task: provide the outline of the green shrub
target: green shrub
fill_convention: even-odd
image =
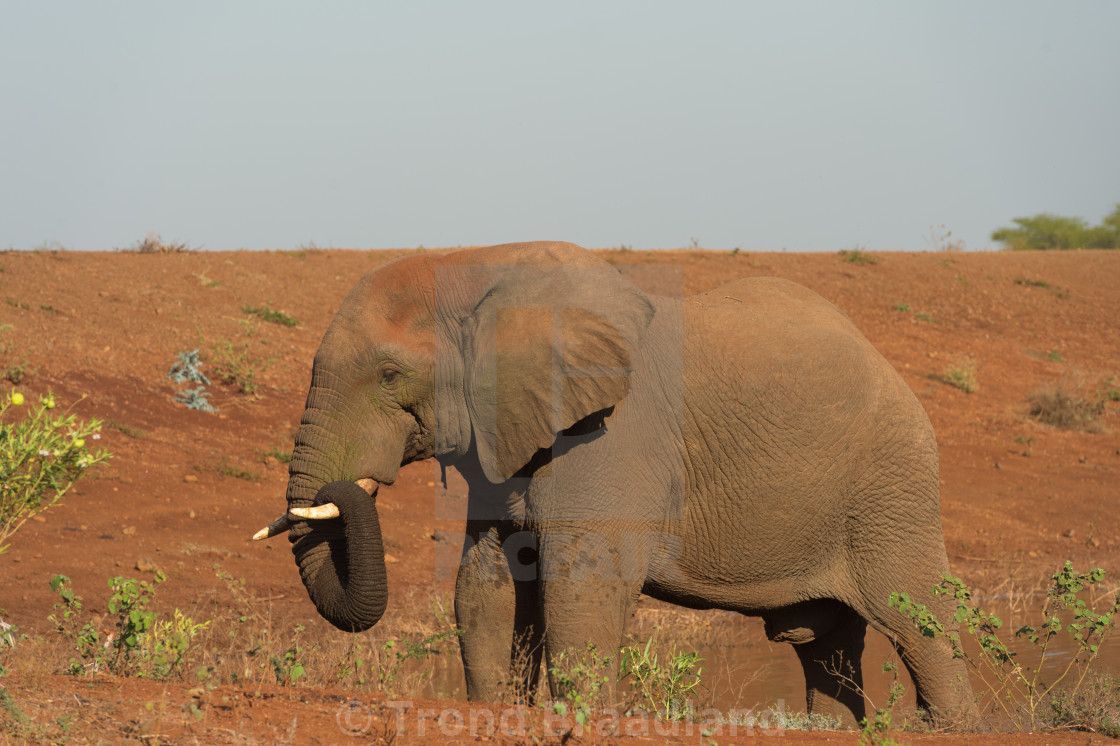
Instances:
[[[588,723],[595,708],[604,705],[614,673],[610,657],[601,656],[594,644],[588,642],[587,649],[582,654],[571,651],[562,651],[554,656],[548,670],[559,691],[560,698],[552,703],[553,711],[561,715],[571,712],[577,724],[582,727]]]
[[[27,418],[11,424],[4,421],[10,408],[23,406],[24,396],[12,390],[0,407],[0,555],[8,549],[6,542],[28,519],[56,505],[85,470],[109,460],[110,455],[106,450],[92,451],[87,447],[87,440],[97,440],[102,422],[98,420],[81,421],[71,414],[52,414],[58,404],[52,394],[41,396],[37,405],[29,408]]]
[[[154,596],[155,586],[166,579],[161,570],[157,572],[152,582],[116,577],[109,579],[108,584],[112,592],[107,603],[107,614],[102,624],[113,628],[104,634],[94,618],[83,623],[83,603],[72,589],[69,578],[63,575],[55,575],[50,582],[51,589],[60,599],[49,618],[55,625],[58,632],[76,645],[79,657],[70,659],[68,673],[74,675],[102,672],[165,680],[182,672],[195,638],[210,626],[210,622],[197,622],[176,609],[171,620],[158,621],[156,613],[146,608]]]
[[[662,663],[656,650],[652,649],[655,638],[651,637],[644,646],[635,645],[622,648],[619,653],[619,682],[629,679],[640,700],[661,718],[679,720],[691,714],[690,698],[701,684],[702,660],[697,653],[675,653],[670,651]]]
[[[904,593],[891,594],[889,603],[911,618],[917,629],[928,637],[944,637],[950,642],[955,656],[962,659],[984,684],[985,690],[979,695],[982,708],[1000,713],[1019,730],[1033,730],[1048,720],[1052,702],[1076,702],[1098,657],[1101,645],[1113,630],[1120,607],[1120,592],[1116,593],[1107,607],[1099,613],[1078,596],[1084,593],[1089,599],[1106,574],[1100,568],[1079,574],[1068,561],[1052,578],[1037,626],[1023,625],[1014,632],[1015,638],[1028,641],[1035,649],[1037,663],[1025,664],[1000,636],[1002,620],[984,611],[973,601],[971,593],[961,580],[946,574],[940,584],[932,589],[933,595],[955,598],[957,610],[951,623],[938,620],[930,610]],[[1051,650],[1051,644],[1059,634],[1071,640],[1077,650],[1074,656]],[[962,645],[958,628],[962,623],[980,650],[974,653]],[[1056,668],[1044,677],[1042,672],[1048,663]]]

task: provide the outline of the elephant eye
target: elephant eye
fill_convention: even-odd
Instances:
[[[395,368],[390,367],[386,367],[381,369],[379,376],[382,387],[387,388],[392,388],[396,386],[402,375],[400,371]]]

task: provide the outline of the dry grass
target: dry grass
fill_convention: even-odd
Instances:
[[[1104,403],[1092,401],[1059,385],[1048,384],[1033,392],[1028,398],[1029,414],[1032,418],[1044,424],[1060,428],[1093,432],[1098,432],[1102,429],[1098,419],[1104,411]]]
[[[979,388],[976,372],[976,362],[969,357],[947,366],[937,379],[966,393],[975,393]]]

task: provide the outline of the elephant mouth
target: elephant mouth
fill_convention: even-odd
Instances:
[[[293,508],[254,534],[252,538],[255,541],[265,540],[286,532],[298,521],[331,519],[339,517],[340,513],[338,507],[332,503],[327,503],[320,505],[307,507]],[[373,498],[380,484],[373,479],[368,477],[355,480],[356,484]]]

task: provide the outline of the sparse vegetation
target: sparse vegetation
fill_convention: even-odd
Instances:
[[[37,371],[37,367],[30,366],[28,362],[28,347],[26,341],[17,351],[17,345],[8,339],[7,334],[13,328],[9,325],[4,325],[0,330],[0,377],[13,384],[20,384],[27,376],[32,375]]]
[[[628,680],[640,702],[652,712],[665,719],[680,720],[692,714],[692,698],[701,684],[702,660],[696,652],[683,653],[668,651],[663,663],[654,644],[655,638],[651,636],[644,646],[634,645],[622,648],[619,652],[619,680],[624,683]]]
[[[1075,217],[1065,217],[1047,213],[1041,213],[1030,217],[1016,218],[1012,221],[1019,227],[998,229],[991,234],[992,240],[1002,242],[1007,250],[1062,250],[1086,248],[1115,249],[1120,247],[1120,203],[1114,210],[1103,219],[1100,225],[1091,226],[1083,219]]]
[[[116,250],[127,252],[147,254],[160,253],[182,253],[197,250],[190,247],[185,243],[164,242],[159,233],[153,231],[148,233],[145,237],[129,247]]]
[[[7,541],[30,518],[58,504],[74,483],[90,468],[108,460],[111,456],[106,450],[92,451],[87,446],[87,440],[98,440],[101,421],[94,419],[82,421],[72,414],[51,414],[58,404],[53,394],[42,395],[23,420],[13,423],[5,422],[7,413],[13,408],[21,407],[25,400],[22,394],[13,390],[0,405],[0,499],[0,555],[8,549]]]
[[[116,420],[108,420],[103,424],[107,427],[114,429],[131,438],[138,439],[144,437],[144,431],[138,428]]]
[[[177,361],[173,364],[168,373],[168,378],[177,383],[193,382],[201,385],[193,389],[187,389],[177,392],[174,398],[175,402],[184,404],[187,408],[202,411],[214,413],[220,411],[209,403],[210,392],[206,391],[205,386],[211,383],[209,379],[202,371],[198,349],[179,353]]]
[[[594,710],[611,704],[606,698],[610,684],[615,672],[610,657],[603,655],[589,642],[585,651],[562,651],[554,656],[549,672],[560,689],[560,698],[551,704],[555,712],[562,715],[570,712],[579,726],[587,725]]]
[[[107,603],[107,615],[102,622],[113,627],[104,632],[96,618],[85,620],[81,598],[72,590],[68,576],[55,575],[50,582],[51,590],[60,597],[50,618],[59,634],[76,647],[78,657],[71,657],[66,673],[77,675],[102,672],[164,680],[181,674],[195,639],[210,626],[210,621],[198,622],[175,609],[171,620],[157,621],[157,613],[146,608],[152,600],[156,585],[167,579],[158,569],[151,582],[114,576],[107,582],[112,592]]]
[[[880,259],[873,254],[859,248],[852,248],[854,249],[842,250],[838,252],[845,262],[863,265],[874,265],[879,263]]]
[[[1044,424],[1066,429],[1083,430],[1093,432],[1099,430],[1098,420],[1104,409],[1103,401],[1093,402],[1058,385],[1047,384],[1033,392],[1028,398],[1029,414],[1032,418]]]
[[[862,720],[860,724],[861,728],[858,741],[861,746],[898,746],[898,742],[891,738],[890,731],[895,727],[894,720],[894,710],[904,694],[904,687],[898,682],[896,665],[888,661],[883,664],[882,668],[883,672],[892,674],[892,682],[889,688],[888,697],[885,707],[876,709],[876,711]]]
[[[1057,297],[1064,300],[1070,297],[1070,291],[1042,280],[1035,280],[1023,277],[1019,277],[1014,280],[1014,284],[1029,287],[1035,287],[1047,290]]]
[[[260,388],[257,376],[271,365],[273,360],[262,360],[251,354],[248,342],[243,342],[236,348],[230,340],[222,340],[214,344],[212,351],[212,359],[214,366],[214,373],[222,383],[235,385],[240,393],[252,395]]]
[[[262,461],[272,458],[281,463],[290,463],[292,454],[290,450],[280,446],[274,446],[268,449],[256,452]]]
[[[1094,598],[1093,592],[1106,575],[1100,568],[1081,574],[1068,562],[1052,576],[1038,626],[1022,625],[1015,631],[1014,638],[1030,642],[1038,661],[1027,662],[1000,637],[1003,620],[982,610],[975,602],[970,591],[960,579],[947,575],[932,591],[935,596],[948,596],[956,601],[957,611],[952,621],[940,621],[927,607],[903,593],[892,594],[889,603],[911,618],[917,629],[927,636],[947,638],[956,656],[964,660],[985,686],[978,696],[981,713],[998,712],[1019,730],[1034,730],[1041,725],[1056,727],[1067,725],[1053,719],[1055,710],[1060,713],[1070,710],[1070,704],[1086,695],[1086,683],[1099,656],[1101,645],[1113,630],[1120,607],[1120,592],[1114,592],[1110,602],[1098,611],[1081,597]],[[1061,655],[1050,647],[1059,635],[1071,640],[1075,647],[1075,655]],[[979,652],[964,646],[956,626],[962,623]],[[1048,661],[1057,668],[1044,677],[1042,672]],[[1114,708],[1120,703],[1120,693],[1110,699]]]
[[[976,362],[971,358],[965,358],[945,367],[938,379],[947,384],[967,393],[975,393],[979,387],[976,374]]]
[[[952,239],[952,230],[948,230],[944,224],[936,226],[930,226],[925,238],[926,243],[935,251],[942,252],[960,252],[965,250],[965,242],[960,239]]]
[[[256,316],[267,322],[274,323],[289,327],[293,327],[298,325],[298,320],[281,310],[274,310],[264,306],[255,307],[246,305],[241,307],[241,311],[247,314]]]
[[[202,363],[198,348],[194,350],[179,353],[176,361],[169,370],[168,378],[177,383],[183,383],[188,382],[208,385],[211,383],[208,377],[201,370]]]
[[[204,386],[200,386],[194,389],[188,389],[177,393],[174,398],[175,402],[184,404],[187,408],[212,413],[220,411],[209,402],[210,393],[206,391]]]
[[[230,463],[227,458],[224,457],[214,470],[221,475],[253,482],[259,482],[262,476],[257,472],[241,468]]]

